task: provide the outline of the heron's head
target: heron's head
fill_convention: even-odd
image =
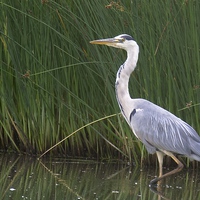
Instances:
[[[124,34],[120,34],[122,35],[119,35],[113,38],[102,39],[90,41],[91,44],[95,44],[111,46],[117,48],[121,48],[127,50],[130,48],[134,48],[132,47],[136,46],[138,47],[137,43],[134,40],[130,35]]]

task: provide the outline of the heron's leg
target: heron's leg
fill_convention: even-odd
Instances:
[[[164,155],[163,152],[159,151],[156,151],[157,156],[159,164],[159,177],[162,176],[163,172],[163,167],[162,169],[163,163],[163,159]]]
[[[163,174],[163,163],[164,153],[160,151],[156,151],[157,156],[159,164],[159,176],[160,178]],[[161,181],[163,180],[161,180],[157,182],[157,192],[161,194],[162,194],[162,186],[161,188],[162,182]]]
[[[182,170],[183,166],[184,166],[173,154],[173,153],[163,150],[162,152],[167,155],[171,157],[178,165],[179,166],[175,169],[165,174],[154,179],[150,182],[150,184],[154,184],[161,180],[162,179],[166,177],[176,173]]]

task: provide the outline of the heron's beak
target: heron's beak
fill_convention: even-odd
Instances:
[[[102,39],[90,41],[91,44],[97,44],[102,45],[113,46],[120,41],[114,38],[108,38],[106,39]]]

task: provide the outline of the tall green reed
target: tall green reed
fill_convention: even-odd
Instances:
[[[131,77],[130,84],[130,92],[133,98],[138,97],[145,98],[169,110],[194,126],[196,130],[200,130],[199,123],[199,28],[198,14],[199,10],[199,3],[195,1],[185,2],[165,1],[149,2],[143,1],[131,2],[83,1],[66,3],[65,1],[28,1],[24,2],[1,1],[1,49],[0,53],[1,61],[1,87],[0,91],[1,99],[1,139],[2,147],[20,152],[26,152],[40,154],[76,130],[96,120],[120,112],[115,97],[114,87],[115,75],[120,64],[124,62],[126,55],[123,51],[106,47],[90,46],[89,41],[94,39],[114,36],[123,33],[132,34],[140,47],[140,53],[138,67]],[[137,163],[147,160],[147,153],[141,143],[136,140],[123,118],[119,115],[118,117],[109,118],[82,129],[50,152],[54,155],[82,156],[102,158],[126,158]]]

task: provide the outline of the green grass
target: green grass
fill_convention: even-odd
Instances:
[[[120,64],[124,62],[127,54],[123,51],[89,44],[90,40],[115,36],[122,33],[127,33],[133,36],[140,46],[140,53],[138,67],[131,77],[130,84],[130,92],[132,96],[145,98],[169,110],[190,124],[200,133],[199,117],[200,109],[199,105],[200,99],[199,85],[200,75],[199,67],[200,63],[199,53],[200,37],[200,26],[198,16],[200,5],[198,1],[161,1],[148,2],[140,0],[136,2],[112,3],[105,1],[73,1],[67,4],[65,0],[41,2],[42,1],[27,1],[22,3],[19,1],[5,0],[0,2],[0,67],[0,94],[1,98],[0,107],[0,140],[2,149],[37,154],[41,154],[64,138],[69,137],[63,142],[50,151],[51,155],[94,157],[100,159],[127,159],[139,163],[149,158],[142,144],[136,140],[123,118],[119,114],[110,119],[110,115],[120,113],[115,97],[114,85],[116,72]],[[89,124],[98,120],[98,122]]]

